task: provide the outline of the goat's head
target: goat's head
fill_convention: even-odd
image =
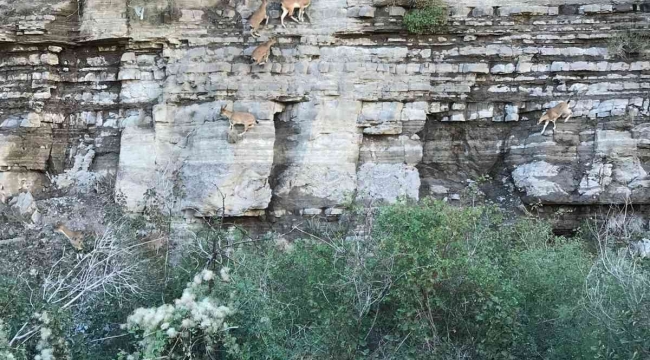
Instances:
[[[220,109],[220,114],[224,114],[227,110],[226,109],[226,105],[222,105]]]

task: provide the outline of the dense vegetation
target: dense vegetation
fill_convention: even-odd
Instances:
[[[608,53],[613,57],[623,59],[627,59],[640,56],[649,56],[648,52],[650,49],[650,35],[646,32],[628,30],[616,33],[616,34],[608,39]]]
[[[425,34],[438,33],[443,31],[447,25],[448,9],[445,3],[441,0],[415,0],[414,3],[413,8],[406,13],[403,18],[403,23],[409,33],[420,34]]]
[[[455,208],[439,202],[424,202],[417,204],[397,204],[357,218],[367,225],[364,237],[348,237],[347,229],[325,223],[304,230],[305,238],[291,243],[275,235],[260,239],[242,238],[242,232],[211,229],[197,237],[197,242],[182,249],[184,256],[175,266],[163,269],[161,263],[151,260],[141,275],[154,285],[137,292],[124,291],[108,296],[102,293],[66,309],[33,295],[38,285],[6,281],[0,291],[0,357],[22,359],[38,354],[38,359],[116,359],[433,359],[641,359],[650,357],[650,279],[647,264],[613,248],[616,234],[604,228],[584,232],[572,239],[554,236],[546,224],[528,219],[514,221],[505,219],[502,212],[490,207]],[[153,269],[169,272],[167,277],[158,280]],[[15,334],[25,334],[25,327],[37,332],[17,339]]]

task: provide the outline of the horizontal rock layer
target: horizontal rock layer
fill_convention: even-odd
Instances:
[[[467,180],[491,173],[514,185],[525,202],[563,204],[648,203],[650,199],[648,174],[650,65],[647,52],[621,57],[611,49],[610,39],[632,30],[647,34],[650,5],[633,1],[479,1],[463,0],[450,3],[450,23],[446,34],[412,36],[405,33],[400,24],[410,2],[315,0],[309,10],[313,23],[279,25],[279,4],[269,4],[270,24],[261,30],[261,39],[250,38],[246,20],[260,1],[245,4],[210,1],[123,1],[87,0],[81,8],[76,2],[40,0],[17,7],[0,0],[0,117],[0,191],[7,196],[47,184],[45,173],[57,174],[74,167],[76,148],[92,149],[91,170],[108,176],[117,173],[116,192],[131,210],[142,210],[153,191],[174,206],[201,216],[247,216],[269,210],[278,215],[293,212],[308,214],[335,214],[352,200],[383,201],[453,193],[465,186]],[[574,116],[541,134],[535,121],[545,110],[568,99]],[[219,113],[221,107],[253,113],[259,123],[240,138]],[[252,65],[249,57],[255,47],[272,36],[279,37],[268,62],[262,66]]]

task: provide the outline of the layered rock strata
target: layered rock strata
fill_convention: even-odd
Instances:
[[[650,3],[635,1],[481,1],[463,0],[450,3],[450,26],[445,34],[413,36],[400,27],[409,1],[359,0],[314,0],[309,10],[313,24],[289,22],[286,29],[279,26],[279,4],[271,3],[268,8],[272,19],[259,40],[249,36],[246,20],[260,2],[212,1],[122,1],[88,0],[80,2],[40,0],[20,5],[0,0],[0,190],[5,198],[23,191],[37,192],[63,173],[66,181],[53,181],[68,187],[95,177],[74,176],[70,169],[116,177],[115,191],[131,210],[142,210],[148,189],[172,198],[175,205],[198,216],[247,216],[269,211],[275,214],[339,214],[350,201],[394,201],[402,197],[445,196],[457,192],[468,180],[489,174],[515,186],[525,203],[584,205],[650,201],[649,155],[650,143],[650,61],[644,53],[621,58],[607,48],[611,38],[628,32],[649,33]],[[229,141],[227,120],[218,114],[221,107],[253,113],[260,123],[235,143]],[[543,136],[535,119],[559,101],[569,99],[574,116]],[[280,38],[267,64],[253,67],[248,57],[257,44],[271,36]]]

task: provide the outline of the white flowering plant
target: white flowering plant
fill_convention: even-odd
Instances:
[[[45,360],[70,359],[69,347],[61,331],[62,325],[59,318],[46,311],[41,311],[33,314],[30,320],[25,322],[15,334],[9,334],[10,329],[0,317],[0,359],[5,360],[20,360],[24,359]]]
[[[231,328],[226,321],[227,317],[235,313],[232,305],[227,305],[210,295],[210,289],[218,281],[229,282],[229,270],[225,267],[221,269],[219,279],[212,270],[204,270],[197,274],[192,281],[188,283],[181,296],[171,304],[165,304],[158,307],[144,308],[138,308],[129,316],[123,327],[138,338],[137,351],[130,354],[122,353],[119,358],[128,360],[149,359],[164,357],[170,359],[184,359],[202,353],[209,355],[221,351],[227,351],[234,346],[234,340],[228,335]]]
[[[9,345],[8,333],[8,329],[1,318],[0,320],[0,359],[12,360],[16,359]]]

